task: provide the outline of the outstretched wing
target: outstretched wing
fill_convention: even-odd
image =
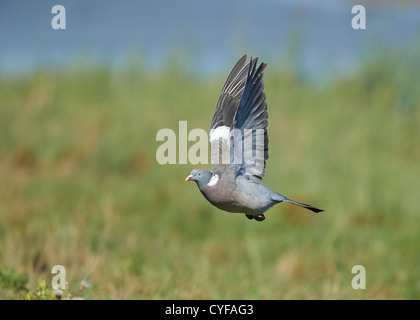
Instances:
[[[240,174],[248,175],[254,181],[260,184],[265,172],[265,161],[268,157],[268,138],[266,129],[268,122],[267,106],[265,100],[263,72],[267,64],[263,63],[256,69],[258,58],[251,59],[250,63],[243,67],[246,60],[246,54],[235,64],[224,85],[212,120],[210,134],[211,158],[211,168],[212,172],[220,174],[228,170]]]
[[[262,63],[256,69],[258,58],[256,58],[254,63],[249,65],[247,78],[245,86],[234,120],[233,127],[240,130],[242,134],[243,148],[242,154],[243,158],[242,164],[240,170],[242,174],[249,175],[252,180],[257,183],[261,183],[262,179],[265,174],[266,161],[268,158],[268,136],[267,132],[268,118],[266,99],[264,88],[263,74],[266,64]]]

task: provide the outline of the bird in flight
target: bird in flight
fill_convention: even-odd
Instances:
[[[211,204],[222,210],[230,212],[244,213],[247,218],[261,221],[265,219],[264,212],[277,203],[285,202],[300,206],[315,212],[325,211],[310,205],[293,201],[261,184],[265,173],[266,161],[268,157],[268,137],[267,132],[268,118],[266,98],[263,77],[266,63],[262,63],[257,67],[259,58],[251,59],[244,67],[247,57],[245,54],[236,64],[229,74],[221,92],[211,124],[210,134],[211,164],[211,172],[194,168],[184,181],[195,181],[200,191]]]

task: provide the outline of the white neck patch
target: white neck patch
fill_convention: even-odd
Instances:
[[[209,187],[216,185],[219,179],[219,175],[215,174],[214,173],[212,177],[207,185],[207,186],[211,186]]]

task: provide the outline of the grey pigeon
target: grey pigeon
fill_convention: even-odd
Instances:
[[[208,201],[219,209],[231,212],[244,213],[247,218],[261,221],[265,219],[264,212],[277,203],[286,202],[306,208],[314,212],[320,212],[324,210],[291,200],[261,184],[265,171],[266,161],[268,157],[268,137],[267,133],[268,117],[266,99],[264,88],[263,74],[266,64],[262,62],[257,69],[258,58],[253,59],[244,67],[247,58],[245,54],[235,65],[228,76],[221,93],[211,124],[210,136],[211,156],[211,172],[195,168],[184,181],[195,181],[200,191]]]

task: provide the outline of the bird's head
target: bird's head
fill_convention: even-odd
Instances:
[[[199,187],[207,185],[210,181],[213,175],[212,173],[204,170],[198,169],[194,169],[190,172],[192,173],[184,180],[187,181],[195,181]]]

